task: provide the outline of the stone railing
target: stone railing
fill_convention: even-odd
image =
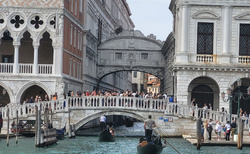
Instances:
[[[26,73],[31,74],[33,70],[33,64],[19,64],[19,73]]]
[[[216,61],[216,56],[214,55],[198,55],[197,54],[196,59],[197,62],[210,63],[215,63]]]
[[[87,96],[83,97],[68,97],[65,99],[48,101],[44,101],[36,103],[27,103],[22,105],[18,104],[11,104],[7,107],[0,108],[3,118],[6,119],[7,117],[7,111],[9,108],[9,114],[10,118],[16,118],[18,113],[18,117],[35,117],[35,106],[38,106],[38,108],[41,112],[43,114],[47,106],[55,114],[58,112],[68,112],[70,108],[72,110],[76,109],[88,110],[88,109],[93,110],[103,110],[107,109],[112,111],[113,110],[128,110],[136,112],[140,111],[151,112],[149,113],[156,112],[162,112],[162,114],[167,115],[180,116],[186,118],[190,118],[197,119],[201,117],[203,121],[211,119],[214,121],[219,121],[223,124],[226,124],[227,121],[229,121],[230,115],[225,112],[221,112],[208,109],[199,108],[195,106],[186,105],[178,103],[169,103],[167,99],[151,99],[147,98],[127,97],[123,97],[113,96],[109,97],[99,96]],[[243,117],[245,124],[245,128],[249,128],[250,117]],[[236,119],[237,115],[232,114],[232,119]]]
[[[239,56],[238,61],[238,63],[245,64],[249,64],[250,62],[250,56]]]
[[[39,74],[52,74],[52,68],[53,64],[40,64],[38,65],[39,69]]]
[[[13,73],[13,63],[0,63],[0,73]]]

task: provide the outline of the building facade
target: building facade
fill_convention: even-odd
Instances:
[[[83,81],[84,83],[83,90],[92,90],[97,88],[98,78],[97,71],[98,63],[98,46],[104,41],[102,41],[120,33],[125,30],[131,30],[135,27],[130,17],[131,13],[128,5],[126,0],[119,0],[115,1],[109,0],[85,0],[85,19],[84,43],[83,49],[84,47],[83,60],[86,62],[83,66]],[[129,89],[131,90],[131,72],[125,71],[113,73],[104,77],[99,84],[99,89],[110,90],[115,88],[119,91]]]
[[[98,46],[102,41],[106,37],[119,34],[124,29],[132,30],[134,26],[129,16],[131,15],[129,8],[125,0],[112,1],[110,0],[51,0],[47,1],[33,0],[28,0],[24,1],[18,0],[4,0],[0,2],[0,34],[1,38],[0,49],[0,65],[1,105],[4,106],[9,103],[22,103],[27,100],[38,95],[44,100],[46,95],[51,96],[56,93],[60,99],[70,91],[76,92],[86,90],[92,91],[97,86],[95,81],[98,80],[96,75],[97,69],[97,52]],[[123,82],[125,86],[131,75],[127,72],[122,72],[114,75],[107,76],[100,84],[107,89],[113,89],[117,82]],[[127,80],[120,80],[120,78],[125,79]]]
[[[172,0],[169,8],[173,15],[174,20],[173,31],[168,37],[163,48],[163,53],[166,60],[165,71],[165,89],[168,94],[173,94],[179,103],[190,103],[192,98],[196,98],[196,103],[200,108],[205,104],[212,104],[213,109],[219,110],[223,107],[227,110],[229,110],[229,103],[223,101],[220,94],[227,89],[229,85],[235,85],[234,93],[239,89],[244,93],[246,93],[247,87],[250,86],[249,73],[249,62],[250,50],[249,46],[250,30],[250,18],[249,14],[250,2],[246,0],[239,1],[235,0],[228,1],[206,0],[191,0],[187,1],[181,0]],[[241,99],[240,107],[249,114],[250,106],[245,100]],[[236,83],[237,79],[241,79],[243,83],[242,87],[237,87]],[[237,103],[233,102],[233,113],[237,113]]]

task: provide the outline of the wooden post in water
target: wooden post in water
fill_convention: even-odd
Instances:
[[[69,128],[68,133],[68,137],[71,138],[71,134],[72,136],[71,131],[70,118],[70,109],[68,109],[68,124]]]
[[[237,145],[238,149],[242,150],[243,140],[243,134],[244,128],[243,130],[244,126],[244,123],[243,123],[241,118],[239,118],[238,121],[238,141]]]
[[[42,145],[41,144],[41,111],[38,107],[38,129],[37,127],[38,133],[37,138],[38,142],[38,146]]]
[[[18,110],[16,110],[16,145],[18,142],[18,124],[19,126],[18,119]],[[20,128],[19,129],[20,131]]]
[[[52,114],[52,110],[50,111],[51,113],[51,119],[50,123],[51,125],[51,129],[53,127]]]
[[[201,146],[201,117],[199,117],[199,119],[197,121],[197,149],[199,150]]]
[[[9,116],[9,106],[7,109],[7,146],[9,146],[9,119],[10,121]]]
[[[36,115],[36,119],[35,132],[35,144],[37,147],[38,143],[38,108],[39,107],[35,106]]]

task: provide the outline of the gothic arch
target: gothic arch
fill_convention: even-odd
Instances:
[[[13,91],[8,87],[10,86],[7,86],[4,82],[0,81],[0,86],[2,86],[5,90],[6,88],[6,90],[8,94],[10,99],[10,103],[15,102],[14,97]]]
[[[43,83],[36,81],[31,81],[27,83],[19,89],[16,96],[16,100],[14,101],[19,102],[20,102],[21,97],[24,91],[30,87],[35,85],[40,87],[45,90],[45,91],[48,95],[49,97],[52,93],[51,90],[45,85]]]

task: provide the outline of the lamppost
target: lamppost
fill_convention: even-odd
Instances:
[[[234,87],[234,85],[231,85],[230,88],[227,89],[227,93],[228,97],[229,98],[225,99],[225,93],[223,92],[222,91],[221,96],[223,100],[224,101],[226,101],[224,102],[229,101],[230,103],[230,124],[231,122],[232,107],[232,103],[233,99],[236,103],[237,100],[238,103],[237,118],[239,118],[240,110],[240,99],[244,98],[242,99],[246,100],[250,99],[250,87],[247,88],[247,92],[248,96],[246,97],[245,98],[243,94],[240,90],[240,88],[242,84],[242,80],[240,79],[237,80],[238,91],[234,92],[233,93]]]

